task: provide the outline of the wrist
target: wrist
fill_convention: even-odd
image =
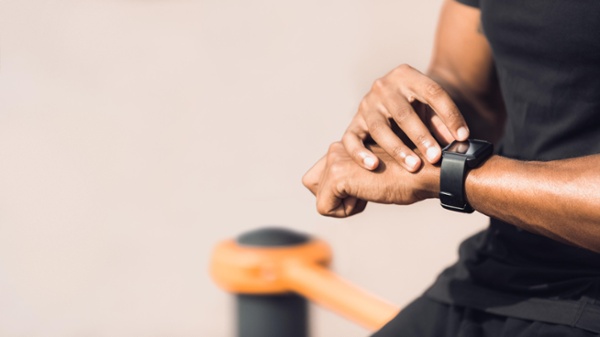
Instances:
[[[500,155],[492,155],[488,160],[481,165],[471,170],[467,175],[465,181],[465,197],[469,204],[477,206],[478,204],[477,200],[475,200],[474,195],[479,193],[476,191],[481,187],[485,186],[489,183],[490,177],[488,172],[491,170],[494,171],[493,167],[497,165],[497,163],[503,159]]]
[[[439,198],[440,186],[440,165],[425,165],[422,169],[421,173],[423,177],[422,183],[421,190],[423,194],[423,199]]]

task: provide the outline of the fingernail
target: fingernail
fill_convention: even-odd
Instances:
[[[418,163],[417,157],[416,159],[415,157],[410,155],[405,158],[405,162],[409,168],[415,168]]]
[[[439,153],[439,150],[435,147],[431,147],[426,150],[426,155],[429,159],[431,161],[435,160],[437,157]]]
[[[461,127],[457,130],[457,134],[459,138],[459,140],[465,140],[468,138],[469,132],[466,127]]]
[[[375,159],[371,157],[368,156],[363,159],[363,161],[364,165],[370,168],[373,168],[375,164]]]

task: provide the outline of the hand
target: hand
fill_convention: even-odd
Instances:
[[[400,139],[392,129],[392,123],[396,124],[430,163],[436,163],[441,157],[441,149],[437,141],[447,144],[454,140],[466,140],[469,136],[469,130],[463,117],[450,97],[439,84],[408,65],[401,65],[374,83],[370,91],[361,102],[357,113],[342,138],[342,142],[346,150],[358,164],[367,169],[372,170],[378,167],[379,159],[365,147],[364,141],[370,136],[393,159],[409,172],[415,172],[421,167],[422,159],[411,150],[410,145]]]
[[[378,168],[373,171],[365,170],[354,161],[340,142],[336,142],[331,145],[326,156],[320,159],[303,177],[303,183],[317,198],[317,209],[320,214],[335,217],[346,217],[362,212],[369,201],[388,204],[410,204],[428,198],[436,197],[439,192],[439,168],[427,163],[416,173],[409,173],[379,147],[375,146],[371,147],[371,151],[381,159]]]

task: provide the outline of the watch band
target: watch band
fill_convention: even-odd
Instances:
[[[479,165],[490,157],[493,152],[493,145],[487,141],[474,139],[470,139],[466,141],[456,141],[451,143],[442,150],[442,158],[440,174],[440,191],[439,195],[442,206],[447,209],[471,214],[474,210],[465,197],[465,182],[466,176],[469,170]]]
[[[457,156],[450,153],[444,153],[441,165],[440,182],[440,193],[439,195],[442,206],[447,209],[457,211],[468,213],[472,213],[474,210],[465,199],[464,184],[467,171],[467,158],[462,156]]]

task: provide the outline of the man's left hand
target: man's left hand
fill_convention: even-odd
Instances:
[[[372,146],[370,150],[381,159],[377,169],[373,171],[366,170],[357,164],[346,151],[341,142],[331,144],[327,154],[316,163],[303,177],[303,184],[317,197],[317,209],[320,214],[335,217],[347,217],[362,212],[369,201],[379,203],[408,205],[429,198],[437,197],[439,190],[439,168],[428,163],[424,159],[422,168],[414,173],[409,173],[382,149],[377,146]]]

